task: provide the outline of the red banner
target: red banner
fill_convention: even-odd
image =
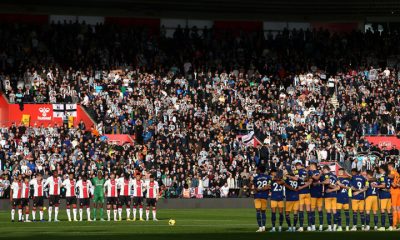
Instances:
[[[395,136],[368,136],[367,135],[366,140],[372,144],[377,146],[382,149],[390,149],[393,147],[400,150],[400,139]]]

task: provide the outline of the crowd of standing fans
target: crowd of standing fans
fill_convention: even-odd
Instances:
[[[40,173],[46,178],[53,169],[63,176],[69,173],[94,175],[99,170],[120,176],[138,170],[145,176],[154,175],[160,186],[162,197],[249,197],[252,193],[249,182],[259,164],[271,169],[278,169],[299,161],[308,166],[311,162],[337,162],[347,169],[370,170],[384,162],[398,162],[399,151],[395,148],[383,149],[373,146],[365,140],[365,135],[400,135],[399,95],[400,71],[400,36],[397,32],[387,33],[357,32],[334,34],[324,30],[286,30],[279,32],[234,32],[211,29],[177,28],[172,38],[166,37],[164,27],[157,34],[147,29],[106,25],[93,26],[74,23],[55,23],[45,26],[0,24],[0,78],[2,90],[11,103],[80,103],[95,120],[96,125],[70,128],[63,126],[23,126],[19,123],[0,128],[0,157],[1,165],[0,196],[6,196],[9,184],[15,173],[31,176]],[[103,134],[131,134],[135,139],[135,145],[117,145],[107,142]],[[240,137],[253,132],[256,144],[244,143]]]

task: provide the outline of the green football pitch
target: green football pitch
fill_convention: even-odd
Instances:
[[[94,222],[68,222],[66,216],[65,211],[61,209],[61,214],[59,218],[61,222],[12,223],[10,220],[10,212],[0,212],[0,239],[25,239],[29,240],[40,239],[55,239],[60,240],[64,239],[75,240],[82,239],[89,240],[94,239],[98,240],[103,239],[160,239],[164,240],[173,239],[178,239],[193,240],[200,239],[204,240],[211,239],[258,239],[295,240],[299,239],[318,240],[374,239],[379,240],[384,240],[399,239],[400,232],[314,232],[292,233],[281,232],[273,233],[266,232],[262,233],[256,233],[257,227],[255,216],[255,211],[251,209],[211,209],[169,210],[159,209],[158,214],[159,222],[129,222],[125,221],[117,222],[102,222],[98,221]],[[176,219],[176,226],[170,226],[167,224],[169,219]],[[270,214],[267,215],[267,227],[271,227],[270,220]]]

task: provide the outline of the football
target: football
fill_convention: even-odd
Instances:
[[[168,222],[170,226],[174,226],[176,222],[175,220],[171,219],[170,218],[169,222]]]

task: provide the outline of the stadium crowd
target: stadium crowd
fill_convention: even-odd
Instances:
[[[247,197],[251,195],[250,178],[255,172],[256,166],[263,165],[270,169],[280,169],[297,162],[307,165],[312,162],[338,162],[347,169],[370,170],[384,162],[398,161],[399,152],[396,148],[383,150],[371,145],[364,139],[364,135],[400,135],[399,100],[400,62],[389,63],[387,59],[400,53],[399,33],[386,34],[354,32],[342,35],[331,34],[323,30],[285,30],[279,33],[267,32],[240,33],[218,32],[212,29],[177,28],[172,38],[167,38],[163,27],[159,35],[142,28],[129,28],[106,25],[91,26],[72,23],[43,26],[13,25],[0,25],[0,78],[3,90],[10,102],[21,103],[81,103],[97,122],[96,126],[80,126],[68,129],[64,126],[23,126],[17,123],[10,127],[1,127],[0,153],[2,176],[2,194],[7,195],[7,181],[17,172],[32,175],[39,172],[47,177],[52,170],[57,170],[61,176],[69,173],[94,175],[99,170],[120,175],[138,170],[148,177],[153,174],[160,183],[163,197]],[[119,146],[107,142],[101,135],[108,133],[120,133],[134,135],[136,144]],[[375,152],[375,157],[357,157],[362,153]],[[250,144],[237,136],[251,136]],[[203,194],[196,194],[199,188]]]

